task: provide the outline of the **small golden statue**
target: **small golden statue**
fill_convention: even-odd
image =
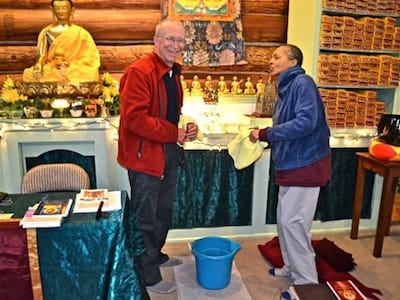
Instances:
[[[227,87],[227,82],[226,84],[224,76],[220,76],[219,78],[218,87],[218,93],[221,94],[225,94],[225,95],[229,94],[229,89]]]
[[[201,86],[201,84],[197,75],[195,75],[193,76],[191,93],[192,96],[196,96],[203,95],[203,90]]]
[[[180,75],[180,79],[184,96],[190,96],[190,92],[188,86],[187,88],[187,84],[185,80],[184,75]]]
[[[231,95],[237,95],[242,93],[241,84],[243,80],[238,81],[238,77],[237,76],[233,76],[231,84]]]
[[[254,85],[253,84],[251,80],[251,78],[249,75],[246,80],[245,85],[244,94],[249,95],[254,95],[255,93]]]
[[[211,75],[207,75],[205,83],[205,89],[204,87],[205,92],[208,91],[213,91],[214,89],[213,83]]]
[[[265,89],[265,84],[263,83],[263,79],[260,77],[258,80],[258,81],[256,85],[256,91],[257,95],[263,94]]]

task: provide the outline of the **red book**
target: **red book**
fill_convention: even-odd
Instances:
[[[367,300],[366,296],[361,293],[361,292],[354,284],[351,280],[347,280],[343,281],[328,281],[326,282],[328,286],[332,291],[335,295],[337,299],[342,300]]]

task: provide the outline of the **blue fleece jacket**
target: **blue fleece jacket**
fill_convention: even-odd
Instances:
[[[299,66],[295,66],[279,75],[277,84],[278,88],[278,97],[275,106],[273,116],[273,126],[260,131],[260,139],[268,142],[271,149],[271,154],[274,161],[276,170],[288,170],[307,166],[324,158],[330,153],[329,139],[330,133],[326,121],[323,103],[318,89],[313,79]]]

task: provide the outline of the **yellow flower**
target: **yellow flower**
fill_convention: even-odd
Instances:
[[[11,77],[7,76],[5,82],[4,80],[3,86],[1,90],[0,98],[6,103],[14,103],[19,100],[25,100],[28,98],[27,97],[19,93],[15,85],[14,81]]]
[[[13,103],[20,99],[20,96],[17,90],[15,89],[3,89],[1,94],[1,98],[2,98],[4,102],[9,103]]]
[[[116,86],[112,86],[110,90],[110,93],[112,97],[120,96],[119,95],[119,91],[117,87]]]
[[[105,72],[103,75],[102,80],[103,85],[106,86],[112,86],[116,85],[116,80],[111,76],[109,72]]]
[[[118,81],[113,78],[108,72],[105,72],[102,77],[102,97],[105,103],[113,103],[116,101],[118,102],[119,91],[118,88]]]
[[[107,102],[112,102],[111,91],[112,90],[108,87],[104,86],[102,89],[102,93],[104,101]]]
[[[13,79],[7,75],[6,79],[3,85],[3,89],[13,89],[15,88],[15,84]]]

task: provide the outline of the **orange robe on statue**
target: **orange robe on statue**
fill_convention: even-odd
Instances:
[[[35,66],[25,69],[23,75],[23,81],[30,82],[47,82],[52,81],[76,83],[82,82],[99,81],[100,54],[92,37],[88,31],[77,25],[71,23],[66,30],[55,37],[51,33],[52,24],[46,27],[40,32],[38,39],[38,47],[39,55],[44,55],[42,73],[38,75],[34,68]]]

